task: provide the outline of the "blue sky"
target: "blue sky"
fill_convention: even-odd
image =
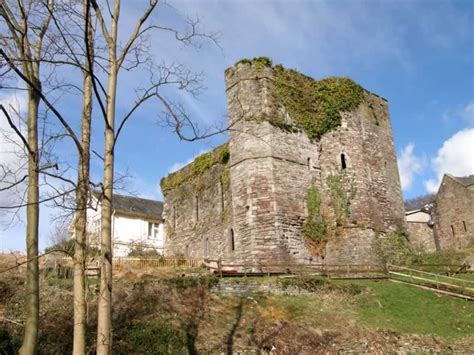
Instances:
[[[194,70],[204,72],[206,89],[197,100],[182,93],[169,95],[184,102],[194,119],[203,127],[225,123],[226,105],[223,71],[241,58],[263,56],[318,79],[329,76],[348,76],[367,89],[388,99],[404,194],[408,198],[436,190],[440,178],[444,172],[460,175],[474,174],[474,1],[298,1],[242,0],[234,1],[169,1],[167,6],[160,6],[152,22],[181,27],[186,16],[199,17],[206,30],[218,32],[221,49],[203,41],[200,48],[177,46],[168,34],[154,33],[150,38],[150,48],[156,61],[179,61]],[[179,141],[171,131],[158,125],[158,115],[162,109],[154,104],[144,106],[132,120],[121,138],[116,153],[116,171],[130,173],[135,177],[127,182],[126,191],[148,198],[162,199],[159,187],[159,179],[199,154],[227,140],[225,135],[205,141],[190,143]],[[133,88],[142,85],[148,79],[146,73],[124,73],[120,78],[118,116],[124,113],[134,99]],[[0,250],[23,249],[22,223],[0,230],[1,241]],[[122,32],[124,39],[147,1],[123,1]],[[48,243],[50,220],[55,211],[47,208],[41,218],[42,247]],[[94,127],[94,150],[103,150],[100,117]],[[73,116],[75,97],[63,99],[63,109]],[[64,161],[74,164],[70,157],[71,146],[66,143],[59,154]],[[92,167],[94,177],[99,180],[101,176],[100,160],[94,159]],[[11,92],[1,92],[0,99],[11,100]]]

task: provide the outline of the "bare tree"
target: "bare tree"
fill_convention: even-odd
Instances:
[[[38,10],[37,14],[41,14],[44,16],[29,16],[33,8],[37,6],[44,7],[44,3],[37,5],[32,2],[25,5],[22,1],[18,1],[17,5],[13,8],[3,1],[0,5],[0,16],[4,19],[9,31],[9,36],[2,36],[2,47],[7,51],[12,61],[20,63],[22,74],[28,79],[27,92],[28,96],[27,137],[18,132],[28,152],[28,178],[26,226],[27,266],[27,292],[25,305],[26,311],[26,321],[23,341],[19,354],[32,354],[36,352],[38,331],[39,313],[39,275],[38,254],[39,188],[38,173],[40,169],[38,155],[38,114],[41,97],[38,92],[41,88],[40,71],[40,62],[43,49],[43,40],[49,25],[53,8],[53,0],[47,2],[48,11]],[[8,120],[8,114],[2,106],[2,110]]]
[[[186,113],[184,107],[169,100],[162,94],[161,89],[167,86],[173,86],[193,94],[198,92],[201,78],[200,74],[193,74],[181,65],[157,66],[141,57],[144,53],[141,42],[145,34],[151,30],[158,30],[170,33],[174,39],[185,45],[193,44],[193,39],[201,37],[215,42],[215,35],[202,33],[197,29],[198,21],[189,22],[189,29],[188,33],[180,34],[176,29],[151,24],[145,25],[158,4],[158,0],[151,0],[123,46],[119,45],[118,31],[121,6],[120,0],[115,0],[111,9],[108,2],[103,6],[108,9],[110,17],[106,21],[102,8],[96,0],[89,0],[107,46],[107,59],[106,63],[107,85],[104,101],[99,89],[94,85],[94,92],[104,117],[105,127],[103,189],[101,225],[101,279],[98,304],[97,354],[110,354],[112,342],[112,323],[111,319],[112,307],[112,254],[111,225],[113,190],[114,162],[114,152],[117,141],[125,125],[137,110],[146,102],[154,98],[163,108],[167,121],[171,123],[179,137],[183,139],[193,140],[212,135],[207,132],[203,134],[199,132],[198,128]],[[145,63],[149,64],[151,82],[148,88],[137,92],[137,98],[128,113],[123,116],[116,130],[116,102],[119,72],[127,65],[126,70],[134,69]],[[190,129],[191,137],[186,137],[185,133],[186,129]],[[155,71],[159,73],[157,80]],[[92,82],[96,83],[96,76]],[[132,60],[127,61],[130,55]]]
[[[36,58],[25,57],[22,50],[5,53],[2,49],[0,54],[9,65],[10,69],[25,82],[38,107],[41,100],[59,121],[65,135],[73,139],[78,152],[78,174],[76,183],[64,177],[60,178],[73,187],[64,191],[56,190],[54,196],[43,200],[62,201],[72,192],[76,191],[75,206],[71,209],[75,215],[74,224],[76,240],[74,261],[75,265],[74,293],[75,297],[74,310],[75,319],[74,342],[74,354],[81,354],[85,352],[85,279],[84,270],[85,264],[87,201],[89,192],[90,126],[92,111],[92,91],[105,123],[105,150],[102,159],[104,163],[104,173],[102,186],[101,277],[98,312],[97,353],[102,354],[110,353],[112,340],[111,305],[112,283],[111,209],[114,184],[114,151],[120,134],[129,120],[144,103],[153,99],[162,106],[167,124],[171,126],[181,139],[194,140],[217,134],[219,131],[201,133],[198,128],[188,116],[183,106],[168,99],[161,91],[163,87],[174,86],[195,96],[199,92],[201,75],[192,73],[181,65],[157,65],[142,59],[144,34],[153,29],[170,33],[174,39],[186,45],[191,44],[194,38],[201,37],[215,41],[214,35],[201,34],[197,29],[198,22],[189,22],[189,32],[182,34],[171,28],[145,24],[156,7],[158,0],[152,0],[136,24],[134,30],[123,46],[119,45],[118,33],[120,9],[120,0],[115,0],[112,10],[107,1],[104,6],[109,10],[110,19],[104,19],[103,13],[106,14],[95,0],[83,0],[83,12],[81,16],[81,33],[67,33],[50,0],[44,13],[48,26],[51,19],[58,30],[56,41],[63,43],[64,48],[56,48],[64,57],[59,59],[41,56],[41,47]],[[81,139],[79,139],[55,106],[43,93],[39,75],[31,77],[27,71],[18,69],[18,65],[32,65],[38,68],[41,62],[53,65],[71,65],[80,69],[83,74],[82,98],[83,103]],[[115,107],[118,83],[118,76],[120,69],[132,70],[145,64],[149,66],[151,83],[148,88],[136,91],[137,99],[130,109],[118,122],[118,129],[115,128],[116,118]],[[2,16],[11,22],[10,31],[20,37],[23,32],[17,25],[15,15],[20,17],[24,23],[28,24],[27,10],[32,13],[33,1],[26,6],[19,0],[19,11],[14,15],[7,6],[1,3]],[[97,55],[92,26],[93,20],[97,22],[106,45],[106,56]],[[25,206],[34,206],[37,215],[40,201],[37,194],[36,200],[28,200]],[[96,66],[107,77],[107,85],[103,85],[95,70]],[[83,41],[83,52],[79,54],[71,43],[79,43]],[[36,250],[28,260],[37,260],[37,217],[36,220]],[[31,157],[37,156],[30,149],[29,143],[26,138],[24,142]],[[41,170],[36,161],[36,174]],[[91,8],[95,16],[94,20],[90,17]],[[28,179],[34,183],[29,170]],[[36,176],[36,189],[38,190],[38,176]],[[52,45],[47,49],[52,50],[56,46]],[[45,4],[39,0],[38,6]],[[36,319],[36,337],[38,332]],[[38,270],[36,266],[36,279]]]

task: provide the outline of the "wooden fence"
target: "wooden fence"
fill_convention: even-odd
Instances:
[[[113,258],[113,266],[114,270],[134,269],[155,268],[197,268],[203,265],[202,259],[176,258],[145,258],[123,257]],[[91,276],[98,275],[100,266],[99,260],[97,259],[87,263],[86,269],[86,273]],[[63,270],[73,267],[73,261],[71,257],[65,257],[57,261],[56,270]]]
[[[464,295],[474,299],[474,281],[448,276],[441,274],[423,271],[422,270],[399,266],[391,265],[390,264],[388,273],[392,279],[409,283],[421,285]]]
[[[197,268],[202,266],[202,259],[178,258],[140,258],[125,257],[121,258],[114,258],[113,262],[114,268],[174,268],[178,267],[183,268]]]
[[[383,265],[355,264],[293,264],[289,263],[281,264],[236,264],[224,263],[219,260],[205,260],[204,265],[215,273],[221,276],[271,275],[280,274],[309,274],[336,277],[341,276],[354,276],[359,275],[363,276],[371,275],[375,277],[383,275],[388,272]]]

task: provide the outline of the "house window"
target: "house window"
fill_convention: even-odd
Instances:
[[[150,238],[157,239],[159,234],[159,223],[155,223],[149,222],[148,225],[148,238]]]
[[[235,241],[234,232],[232,228],[229,231],[229,243],[230,251],[235,251]]]
[[[347,166],[346,164],[346,160],[344,152],[343,155],[342,153],[340,157],[341,159],[341,164],[342,170],[345,170]]]
[[[455,232],[454,227],[455,226],[451,225],[451,229],[453,237],[455,236]]]
[[[464,229],[464,232],[467,232],[467,227],[465,221],[462,221]]]

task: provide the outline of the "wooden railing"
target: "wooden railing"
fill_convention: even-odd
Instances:
[[[418,269],[411,268],[400,266],[390,265],[388,268],[388,272],[391,278],[397,280],[414,284],[422,285],[442,290],[460,293],[474,298],[474,281],[448,276],[441,274],[423,271]]]
[[[369,274],[376,275],[386,274],[387,272],[383,265],[363,264],[293,264],[289,263],[273,264],[239,264],[225,263],[220,260],[205,260],[204,265],[215,273],[222,276],[258,275],[287,274],[303,273],[335,277],[340,276],[346,276],[365,275]]]

